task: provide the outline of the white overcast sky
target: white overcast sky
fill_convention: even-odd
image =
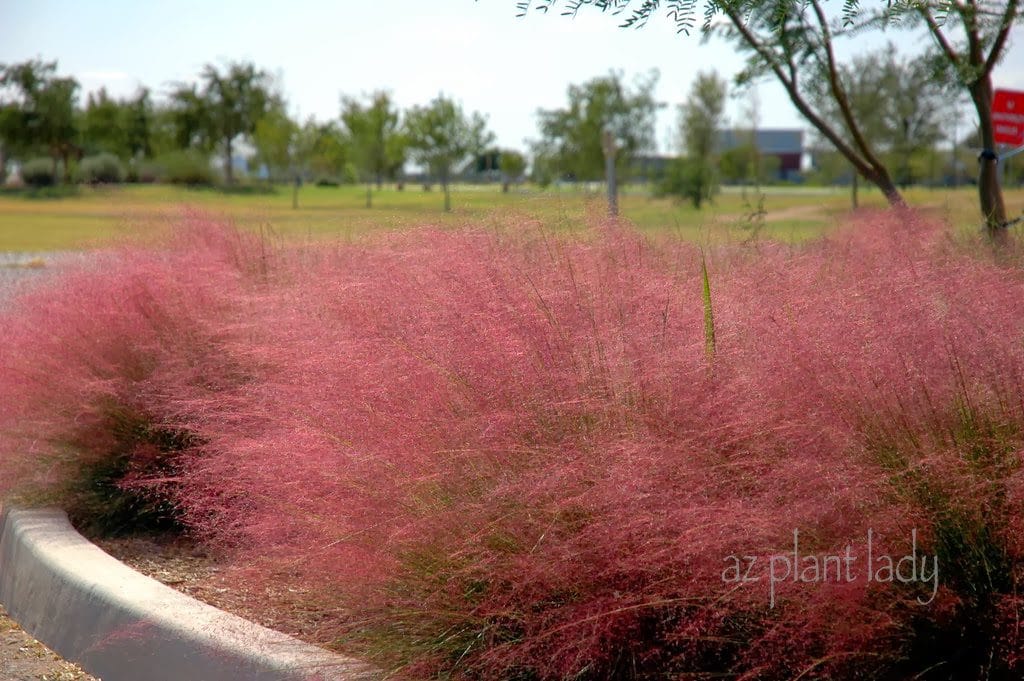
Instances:
[[[622,30],[615,17],[587,11],[575,19],[533,13],[522,19],[516,17],[515,0],[299,0],[272,3],[259,0],[192,0],[148,2],[144,0],[0,0],[0,64],[39,58],[58,61],[60,73],[77,77],[86,93],[104,86],[114,95],[131,95],[140,84],[150,87],[159,97],[171,82],[195,80],[204,63],[248,60],[279,76],[293,115],[324,120],[338,116],[340,94],[356,95],[378,89],[390,90],[401,107],[425,103],[441,91],[460,100],[466,109],[485,112],[501,146],[523,149],[526,139],[537,137],[535,110],[563,106],[568,85],[620,69],[628,80],[655,67],[661,74],[656,96],[667,105],[659,119],[658,145],[663,151],[672,149],[675,106],[684,100],[696,72],[713,69],[730,77],[742,66],[742,58],[731,45],[717,41],[703,45],[698,36],[677,35],[671,22],[661,15],[642,30]],[[769,81],[758,86],[762,127],[806,127],[779,87]],[[996,86],[1024,89],[1024,45],[1017,45],[1023,32],[1017,28],[1008,56],[996,71]],[[860,41],[855,49],[881,46],[892,39],[908,54],[921,50],[922,37],[900,32]],[[743,98],[729,102],[730,123],[742,125]]]

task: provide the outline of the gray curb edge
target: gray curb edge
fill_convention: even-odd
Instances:
[[[62,511],[51,509],[7,509],[0,515],[0,601],[13,619],[31,635],[102,681],[182,681],[367,681],[385,678],[381,671],[365,663],[318,648],[202,603],[135,571],[106,554],[75,531]]]

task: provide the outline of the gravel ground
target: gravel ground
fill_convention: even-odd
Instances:
[[[85,673],[77,666],[64,660],[26,633],[12,620],[8,617],[4,609],[0,606],[0,681],[100,681]]]
[[[22,253],[0,252],[0,310],[4,309],[12,298],[20,291],[28,288],[37,283],[41,282],[69,264],[79,262],[89,257],[89,253],[53,251],[49,252]]]

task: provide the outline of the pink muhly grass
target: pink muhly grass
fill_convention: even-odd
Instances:
[[[225,263],[226,248],[211,250],[152,252],[132,249],[96,254],[90,261],[20,298],[5,315],[0,346],[0,394],[4,465],[10,473],[0,483],[3,492],[30,482],[35,494],[68,484],[87,483],[84,469],[124,464],[125,480],[152,478],[156,467],[171,475],[166,450],[184,447],[189,436],[178,426],[175,403],[184,388],[221,394],[245,374],[244,358],[228,357],[217,348],[233,332],[228,315],[241,311],[231,298],[240,290],[243,276]],[[226,241],[229,233],[199,224],[186,229],[191,239],[214,238]],[[77,509],[89,492],[81,488],[65,499],[73,515],[90,515],[100,509]]]
[[[288,246],[238,234],[194,216],[184,236],[160,251],[125,250],[23,302],[5,323],[0,398],[13,406],[4,419],[9,483],[73,481],[76,468],[121,456],[116,485],[159,502],[196,535],[232,549],[248,578],[290,581],[311,590],[327,614],[319,635],[413,675],[438,673],[485,678],[618,678],[727,673],[743,678],[860,678],[911,675],[940,662],[966,669],[990,652],[1006,675],[1020,668],[1014,584],[1021,551],[1024,295],[1020,272],[950,243],[937,226],[910,216],[879,213],[809,246],[699,250],[683,244],[654,244],[627,230],[607,226],[570,241],[541,233],[421,230],[346,246]],[[765,583],[736,585],[721,578],[729,555],[767,557],[786,551],[796,528],[808,554],[863,553],[870,528],[879,554],[904,555],[916,528],[920,550],[939,554],[944,578],[930,607],[919,606],[919,586],[878,583],[780,584],[771,610]],[[982,613],[989,625],[972,630],[965,623]]]

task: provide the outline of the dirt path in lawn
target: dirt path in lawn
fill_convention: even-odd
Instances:
[[[8,617],[6,611],[0,606],[0,681],[100,681],[82,671],[78,666],[64,660],[26,633],[12,620]]]
[[[764,218],[765,224],[770,224],[787,221],[823,221],[828,220],[830,215],[829,206],[822,204],[804,204],[778,209],[767,208]],[[912,208],[925,214],[941,219],[949,218],[950,206],[949,201],[937,200],[933,200],[913,204]],[[743,223],[751,219],[753,210],[741,213],[727,213],[716,216],[716,220],[725,223]],[[842,211],[836,212],[833,205],[831,214],[834,219],[845,214],[853,210],[847,207],[846,213]]]
[[[768,210],[765,217],[767,223],[798,219],[803,220],[811,220],[824,219],[827,215],[823,206],[819,205],[801,205],[775,210]]]
[[[806,205],[792,206],[780,209],[767,209],[764,218],[767,224],[789,220],[803,220],[812,221],[825,219],[827,215],[824,206],[816,205]],[[753,208],[750,212],[740,213],[727,213],[714,216],[718,222],[739,222],[751,219]]]

